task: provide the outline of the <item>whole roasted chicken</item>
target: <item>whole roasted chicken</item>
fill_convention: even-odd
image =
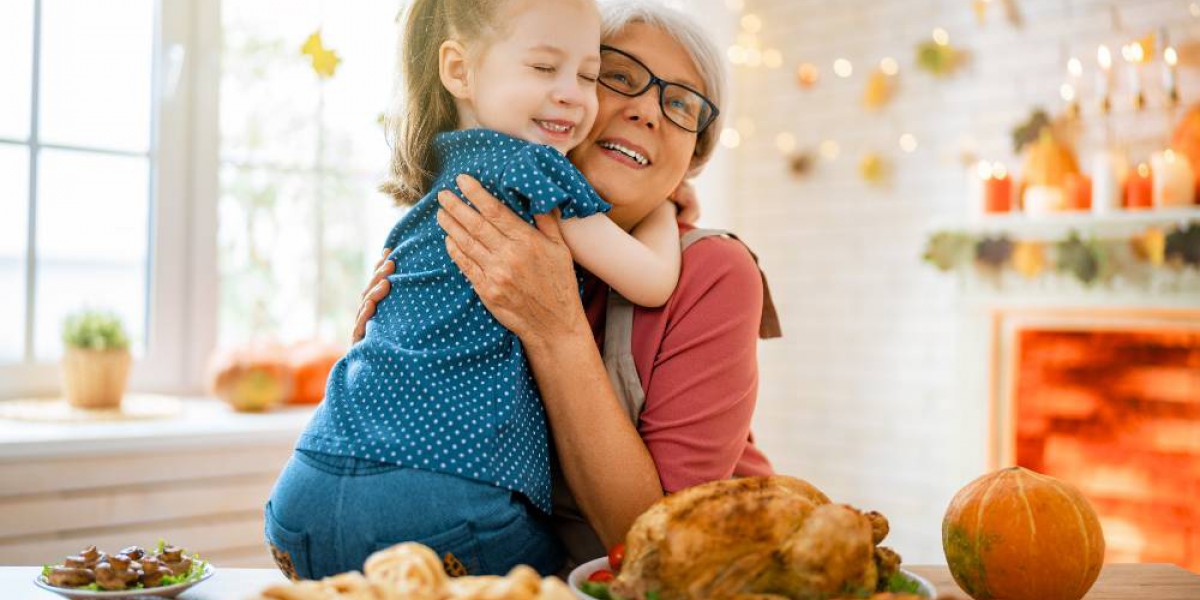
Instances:
[[[654,591],[661,600],[786,598],[797,600],[834,598],[874,593],[898,568],[900,559],[892,550],[876,547],[888,533],[887,519],[877,513],[864,513],[847,505],[833,504],[819,489],[802,480],[784,475],[718,481],[690,488],[664,498],[639,517],[627,535],[625,560],[611,591],[625,598],[642,598]]]

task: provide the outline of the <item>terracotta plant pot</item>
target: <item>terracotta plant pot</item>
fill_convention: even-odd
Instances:
[[[62,360],[64,388],[68,403],[74,407],[88,409],[119,409],[126,386],[131,366],[131,354],[127,349],[117,350],[96,350],[67,347]]]

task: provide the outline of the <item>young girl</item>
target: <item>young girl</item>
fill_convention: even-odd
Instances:
[[[380,304],[363,340],[352,348],[331,372],[325,398],[297,445],[297,454],[282,475],[267,509],[267,534],[279,563],[308,578],[356,568],[371,550],[410,539],[434,547],[452,572],[503,574],[516,563],[530,564],[546,575],[559,568],[563,554],[540,514],[550,512],[549,444],[543,408],[518,339],[492,318],[447,254],[444,233],[436,222],[439,192],[458,189],[456,175],[469,174],[526,220],[558,209],[563,233],[576,261],[635,304],[664,305],[678,281],[680,250],[673,205],[667,202],[629,235],[603,215],[609,208],[563,155],[585,138],[597,114],[596,86],[600,68],[600,21],[593,0],[414,0],[401,42],[408,105],[395,142],[390,181],[382,187],[400,203],[414,207],[393,229],[386,243],[397,266],[390,294]],[[649,164],[638,148],[616,147],[633,161]]]

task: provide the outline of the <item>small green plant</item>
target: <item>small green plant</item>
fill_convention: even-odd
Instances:
[[[129,339],[121,320],[115,313],[100,310],[84,309],[68,316],[64,322],[62,338],[67,347],[97,350],[123,350],[129,348]]]

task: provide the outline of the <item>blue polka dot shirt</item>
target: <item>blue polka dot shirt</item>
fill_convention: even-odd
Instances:
[[[384,247],[395,248],[390,257],[396,264],[389,295],[378,304],[375,317],[368,322],[364,339],[350,349],[331,371],[324,400],[297,444],[297,449],[395,464],[469,478],[519,492],[544,512],[550,513],[549,445],[544,410],[519,340],[493,318],[445,251],[445,233],[436,222],[437,192],[448,188],[463,197],[453,178],[467,172],[527,222],[533,223],[533,216],[559,208],[564,218],[582,218],[610,209],[569,161],[556,150],[488,130],[474,129],[440,133],[434,141],[441,170],[431,189],[394,227]]]

